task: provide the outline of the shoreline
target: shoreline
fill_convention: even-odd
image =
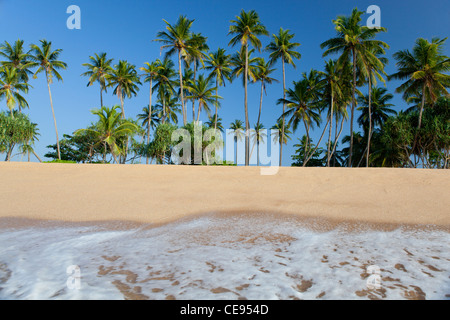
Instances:
[[[112,225],[148,225],[155,226],[210,214],[225,216],[237,214],[265,214],[283,217],[297,217],[307,222],[319,220],[327,225],[363,225],[386,229],[401,227],[450,229],[450,199],[444,195],[450,188],[450,170],[371,168],[305,168],[281,167],[275,176],[261,176],[258,167],[207,167],[199,166],[50,164],[12,162],[0,164],[0,175],[2,182],[0,189],[0,200],[2,204],[0,215],[0,228],[7,227],[8,221],[16,225],[37,225],[41,223],[78,223]]]

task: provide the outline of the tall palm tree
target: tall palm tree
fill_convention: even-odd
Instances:
[[[162,43],[161,49],[169,49],[166,53],[166,58],[176,53],[178,54],[179,80],[181,100],[182,105],[183,121],[185,126],[187,122],[187,116],[184,99],[182,72],[182,66],[181,59],[187,60],[190,55],[196,54],[199,50],[195,47],[197,39],[195,38],[190,30],[194,20],[190,20],[184,16],[180,16],[175,25],[171,25],[166,20],[162,20],[166,23],[166,31],[161,31],[156,34],[158,38],[154,40]]]
[[[238,119],[235,120],[235,121],[231,123],[230,128],[230,129],[234,131],[232,133],[234,136],[234,142],[236,146],[236,152],[235,156],[236,160],[235,163],[237,166],[238,156],[238,152],[237,154],[238,147],[237,143],[243,139],[244,137],[244,125],[242,121]]]
[[[17,104],[20,112],[23,107],[29,107],[28,103],[25,99],[20,93],[27,93],[30,86],[26,82],[22,82],[21,78],[20,70],[13,67],[6,66],[2,66],[0,69],[0,99],[5,98],[7,107],[10,111],[12,117],[14,117],[13,110]]]
[[[174,68],[174,62],[167,57],[161,62],[160,67],[157,72],[155,79],[156,82],[152,89],[154,91],[158,91],[158,98],[162,105],[161,109],[164,117],[161,117],[163,123],[165,122],[165,118],[164,114],[166,110],[165,106],[167,97],[173,98],[172,96],[175,90],[175,82],[174,78],[176,77],[176,72]]]
[[[91,63],[85,63],[81,65],[88,68],[88,71],[81,75],[89,77],[89,81],[87,86],[91,86],[94,82],[98,82],[100,85],[100,107],[104,106],[103,105],[103,100],[102,93],[103,91],[107,92],[107,76],[112,70],[111,64],[114,59],[107,59],[107,54],[103,52],[99,54],[95,53],[94,56],[89,57]]]
[[[103,106],[101,108],[92,110],[91,113],[98,116],[99,118],[94,130],[90,128],[86,129],[80,129],[74,132],[75,135],[85,132],[93,134],[97,139],[97,144],[105,143],[110,149],[116,163],[118,163],[117,155],[121,154],[125,151],[120,148],[118,141],[130,135],[138,130],[138,127],[133,123],[127,120],[121,119],[121,113],[118,112],[119,106],[115,106],[111,108]]]
[[[261,82],[260,104],[259,109],[257,124],[257,127],[260,123],[260,120],[262,109],[263,91],[267,96],[266,89],[266,84],[271,84],[274,82],[278,82],[278,80],[269,76],[276,70],[271,67],[272,65],[270,61],[269,62],[265,62],[264,58],[259,58],[258,60],[256,74],[256,79]]]
[[[295,34],[290,34],[290,30],[284,30],[280,28],[278,35],[272,34],[273,39],[270,44],[265,49],[270,52],[270,58],[272,63],[277,61],[277,60],[281,59],[282,63],[283,79],[283,99],[286,98],[285,94],[286,90],[285,75],[285,63],[292,65],[295,69],[294,59],[301,59],[301,54],[295,50],[301,43],[291,42],[291,41]],[[282,156],[283,144],[280,144],[280,167],[282,162]],[[283,104],[283,115],[285,111],[285,104]],[[284,125],[282,125],[280,129],[284,130]],[[284,116],[282,119],[283,123],[285,122]],[[282,136],[284,135],[282,131]]]
[[[327,48],[323,55],[324,57],[330,54],[340,53],[339,63],[352,60],[353,68],[352,95],[352,102],[350,128],[349,166],[352,166],[353,132],[353,127],[354,113],[356,106],[357,67],[361,67],[364,57],[368,56],[367,49],[376,46],[388,46],[384,43],[373,38],[380,32],[387,30],[384,28],[371,28],[361,25],[361,15],[365,13],[360,11],[355,7],[350,16],[338,16],[333,22],[337,36],[324,42],[320,45],[322,49]]]
[[[208,78],[215,78],[216,86],[216,96],[218,96],[218,90],[219,86],[225,86],[225,80],[231,81],[232,76],[231,63],[231,56],[226,54],[226,50],[222,48],[218,48],[218,50],[214,52],[209,53],[205,62],[205,70],[211,71]],[[216,130],[217,126],[218,100],[216,100],[215,109],[215,123],[214,127]]]
[[[189,90],[189,94],[186,99],[198,100],[199,104],[196,122],[198,123],[200,118],[200,114],[203,108],[208,113],[208,117],[210,117],[210,110],[209,105],[214,104],[217,99],[223,98],[214,94],[215,89],[212,84],[209,78],[205,78],[204,75],[200,75],[196,81],[192,83],[188,90]]]
[[[150,131],[152,124],[152,120],[153,113],[152,110],[153,80],[158,76],[158,72],[162,69],[161,62],[158,58],[157,60],[151,63],[147,62],[144,63],[145,66],[139,69],[144,72],[142,76],[144,77],[144,82],[149,82],[149,102],[149,106],[143,109],[145,115],[145,109],[147,108],[147,144],[151,143],[150,142]],[[148,162],[149,158],[147,157],[146,161]],[[152,116],[148,116],[148,115],[152,115]]]
[[[252,82],[256,82],[257,80],[258,63],[260,59],[259,57],[251,57],[255,50],[253,49],[248,51],[247,59],[245,55],[245,50],[241,50],[237,52],[231,56],[232,75],[233,79],[242,76],[242,83],[245,87],[245,81],[244,77],[246,65],[247,60],[247,80]]]
[[[329,112],[328,116],[330,121],[329,134],[327,150],[327,167],[331,166],[330,165],[331,155],[331,137],[333,125],[333,121],[335,109],[335,101],[341,97],[342,97],[344,90],[343,91],[344,82],[342,81],[343,77],[343,67],[335,60],[329,60],[325,63],[325,71],[321,73],[325,84],[324,97],[325,103],[329,103]]]
[[[358,97],[358,104],[361,105],[358,109],[361,113],[357,120],[358,124],[362,126],[366,134],[370,133],[369,129],[370,127],[370,120],[371,118],[373,127],[377,126],[381,128],[386,120],[393,115],[397,115],[397,112],[391,108],[395,105],[388,102],[393,99],[393,94],[387,93],[387,89],[382,87],[373,87],[371,91],[371,96],[372,100],[371,103],[372,107],[369,111],[369,94],[362,96]]]
[[[32,63],[30,54],[24,50],[24,41],[19,39],[15,41],[14,45],[12,45],[6,41],[0,47],[0,57],[6,58],[6,61],[1,61],[1,65],[6,66],[10,68],[17,68],[20,75],[20,82],[28,83],[29,77],[32,73],[30,69]]]
[[[417,140],[417,135],[421,127],[422,116],[426,101],[434,103],[440,95],[444,95],[448,96],[449,94],[447,90],[450,86],[450,76],[446,73],[450,68],[450,59],[443,54],[444,50],[444,44],[447,39],[434,38],[429,43],[426,39],[420,38],[416,40],[412,52],[406,50],[402,50],[395,53],[394,57],[397,61],[398,71],[387,78],[390,79],[407,80],[396,89],[396,93],[403,93],[403,98],[407,101],[410,97],[421,95],[422,100],[421,102],[417,129],[412,148],[414,150]]]
[[[113,93],[117,95],[120,101],[121,105],[122,118],[125,119],[124,102],[124,97],[131,98],[132,95],[136,96],[139,89],[138,85],[141,84],[140,80],[134,65],[130,64],[125,60],[120,60],[118,64],[114,66],[114,67],[109,74],[107,74],[106,78],[109,82],[108,86],[114,87]]]
[[[50,84],[53,83],[53,76],[59,81],[63,80],[58,70],[67,68],[67,64],[65,62],[58,60],[59,56],[63,49],[52,50],[52,42],[45,40],[40,40],[40,46],[33,44],[31,45],[30,58],[31,62],[30,67],[38,67],[34,74],[35,79],[39,73],[44,72],[46,77],[48,90],[50,99],[50,103],[54,122],[55,130],[56,134],[58,159],[61,160],[59,141],[56,119],[55,115],[50,87]]]
[[[262,35],[269,35],[265,27],[260,21],[258,14],[253,10],[246,12],[242,10],[239,16],[236,16],[236,19],[229,21],[232,23],[229,29],[229,35],[233,35],[233,38],[230,40],[229,45],[234,46],[239,43],[241,44],[242,51],[245,51],[244,87],[245,95],[244,100],[246,133],[245,142],[245,165],[249,166],[249,135],[250,125],[248,111],[248,99],[247,95],[248,77],[248,58],[249,56],[248,51],[249,43],[260,51],[261,46],[261,42],[258,37]]]
[[[156,113],[158,118],[161,119],[161,123],[164,124],[167,122],[171,122],[175,124],[178,123],[178,115],[180,112],[179,105],[179,101],[178,97],[174,95],[173,91],[168,90],[160,93],[163,95],[158,95],[157,105],[156,103],[155,107]]]

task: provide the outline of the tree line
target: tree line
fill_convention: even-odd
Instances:
[[[164,21],[165,29],[156,33],[155,41],[161,44],[161,50],[165,52],[164,58],[146,63],[139,68],[125,60],[119,60],[117,64],[105,53],[94,53],[84,65],[87,71],[80,75],[88,78],[88,86],[99,85],[99,108],[91,111],[97,118],[89,127],[77,130],[59,140],[50,87],[54,79],[63,80],[58,71],[68,68],[66,64],[58,59],[62,49],[52,49],[52,43],[44,40],[26,50],[21,39],[12,45],[5,41],[0,50],[2,59],[0,71],[0,97],[5,99],[8,112],[3,112],[0,121],[0,152],[7,153],[6,160],[10,160],[14,146],[21,145],[19,153],[32,152],[32,146],[38,135],[37,128],[22,112],[28,105],[24,95],[30,89],[29,76],[35,78],[42,73],[46,79],[56,135],[56,143],[45,157],[78,162],[100,162],[131,163],[145,157],[147,163],[170,163],[170,153],[175,145],[170,138],[180,120],[184,129],[193,132],[205,115],[208,120],[201,124],[202,130],[212,128],[223,131],[224,127],[219,112],[223,98],[219,95],[220,88],[240,78],[244,89],[243,114],[244,120],[237,119],[228,127],[234,131],[234,142],[245,141],[245,165],[249,165],[251,155],[255,146],[259,165],[259,144],[267,139],[261,119],[263,108],[263,98],[268,86],[279,81],[272,76],[277,67],[281,67],[283,89],[277,101],[281,111],[270,128],[280,132],[272,138],[279,142],[281,165],[283,148],[297,131],[303,131],[292,156],[293,166],[327,166],[368,167],[372,166],[448,168],[450,153],[450,114],[449,110],[450,60],[443,52],[447,38],[417,39],[411,50],[401,50],[393,54],[397,69],[395,73],[388,75],[385,70],[389,45],[376,37],[380,34],[388,31],[384,28],[369,28],[361,23],[362,12],[356,8],[347,16],[338,16],[334,21],[336,36],[321,43],[324,57],[329,57],[322,70],[311,69],[290,85],[286,85],[287,66],[294,68],[301,57],[294,33],[281,28],[270,36],[255,10],[242,11],[230,22],[228,47],[239,49],[230,55],[225,47],[210,51],[205,35],[192,31],[193,20],[181,15],[174,24]],[[136,96],[143,84],[148,84],[149,103],[135,119],[126,118],[125,99]],[[261,85],[257,122],[251,128],[248,105],[248,87],[250,83]],[[410,107],[398,113],[391,102],[393,95],[382,85],[391,80],[401,80],[401,84],[396,90]],[[117,96],[119,104],[111,107],[103,106],[103,95],[109,88]],[[321,134],[317,143],[312,142],[311,131],[320,128]],[[342,137],[343,126],[348,121],[351,131]],[[269,54],[268,60],[258,55],[262,50]],[[263,37],[270,37],[269,44],[262,46]],[[354,131],[355,120],[361,131]],[[348,146],[339,150],[339,142]],[[223,141],[215,141],[219,149]],[[16,120],[17,129],[11,130]]]

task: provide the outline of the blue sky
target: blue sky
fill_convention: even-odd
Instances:
[[[303,0],[289,1],[234,1],[208,1],[192,0],[188,1],[100,0],[0,0],[0,19],[1,41],[13,42],[19,38],[24,40],[27,46],[44,38],[53,42],[54,48],[64,49],[60,58],[68,64],[68,70],[60,72],[65,81],[53,83],[51,87],[59,134],[71,134],[74,130],[85,127],[96,119],[89,111],[99,106],[99,89],[97,85],[86,87],[87,78],[79,76],[86,71],[83,65],[93,53],[107,52],[109,58],[127,60],[138,68],[145,62],[160,58],[160,45],[152,40],[156,38],[156,33],[165,28],[164,19],[174,24],[181,13],[194,20],[193,31],[200,32],[208,38],[208,45],[212,51],[224,46],[230,54],[239,49],[227,46],[232,36],[227,35],[230,23],[241,10],[256,10],[270,34],[277,33],[280,27],[295,33],[295,41],[302,44],[298,49],[303,57],[296,62],[297,68],[287,67],[286,82],[288,87],[312,68],[322,70],[325,62],[319,44],[335,35],[332,19],[341,14],[348,15],[355,7],[364,12],[372,3],[381,7],[381,25],[389,30],[378,37],[390,45],[387,55],[389,63],[385,71],[389,74],[395,72],[395,61],[391,55],[400,49],[411,49],[417,38],[447,37],[450,29],[450,13],[448,0],[415,1],[307,1]],[[40,156],[47,152],[46,146],[55,143],[55,134],[45,79],[41,76],[29,83],[33,86],[26,98],[31,108],[25,111],[38,126],[41,134],[35,148]],[[234,119],[244,119],[244,92],[240,80],[219,89],[219,94],[224,98],[219,114],[226,129]],[[277,64],[277,70],[274,75],[280,82],[269,86],[263,100],[262,123],[269,129],[281,113],[282,106],[276,104],[276,100],[282,96],[281,65]],[[137,97],[125,100],[125,109],[128,117],[135,117],[148,102],[148,84],[143,84]],[[254,84],[249,87],[249,113],[252,126],[256,122],[259,103],[260,85]],[[66,27],[67,7],[74,4],[81,8],[81,30],[70,30]],[[283,153],[283,165],[290,165],[294,150],[293,145],[305,132],[300,126]],[[110,90],[104,97],[104,104],[108,106],[120,103]],[[406,107],[399,94],[395,94],[394,102],[397,111]],[[393,94],[399,82],[387,82],[387,88]],[[322,130],[316,129],[311,136],[316,142]],[[270,42],[270,37],[261,37],[263,47]],[[6,101],[0,101],[0,110],[6,110]],[[366,13],[363,17],[364,24],[370,15]],[[346,124],[343,134],[348,134],[349,130]],[[267,58],[267,53],[263,52],[259,55]],[[449,42],[445,53],[449,55]]]

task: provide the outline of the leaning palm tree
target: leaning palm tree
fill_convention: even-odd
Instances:
[[[98,82],[100,85],[100,107],[104,106],[103,105],[103,101],[102,92],[107,90],[107,82],[106,84],[107,75],[113,70],[111,66],[113,59],[107,59],[106,53],[101,53],[99,54],[95,53],[94,56],[89,57],[91,63],[85,63],[81,65],[87,68],[89,70],[81,75],[89,77],[89,81],[87,86],[91,86],[94,82]]]
[[[261,42],[258,37],[262,35],[269,35],[265,27],[260,21],[258,14],[253,10],[246,12],[243,9],[238,17],[237,15],[235,20],[231,20],[232,25],[230,26],[228,35],[233,35],[233,37],[228,44],[234,46],[239,43],[241,44],[242,51],[245,51],[244,87],[245,94],[244,98],[245,120],[246,133],[245,144],[245,165],[249,166],[249,135],[250,125],[248,111],[248,99],[247,95],[248,77],[248,58],[249,56],[248,51],[249,43],[260,51],[261,46]]]
[[[150,86],[149,97],[149,104],[147,108],[147,115],[152,115],[153,115],[152,109],[153,81],[158,75],[158,72],[162,69],[161,62],[158,58],[157,60],[151,63],[145,61],[145,66],[139,69],[145,73],[142,75],[144,78],[144,82],[149,82]],[[152,118],[151,116],[146,117],[147,121],[147,144],[151,143],[150,142],[150,130],[151,126]],[[147,158],[147,165],[148,163],[148,156]],[[144,107],[143,111],[145,112]]]
[[[449,95],[447,90],[450,86],[450,77],[447,73],[450,69],[450,58],[444,55],[444,44],[447,38],[441,39],[434,37],[430,43],[426,39],[420,38],[416,40],[412,52],[406,50],[402,50],[395,53],[394,57],[397,61],[398,72],[393,74],[388,77],[390,79],[407,80],[396,89],[396,93],[403,93],[403,98],[407,101],[410,97],[421,95],[421,102],[417,129],[412,148],[414,151],[417,140],[417,135],[421,127],[423,110],[427,101],[433,103],[442,95]]]
[[[361,68],[364,57],[368,56],[368,48],[377,46],[384,47],[388,47],[385,43],[373,38],[380,32],[387,30],[384,28],[371,28],[361,25],[361,15],[365,13],[360,11],[356,7],[349,16],[338,16],[336,20],[333,20],[337,36],[324,42],[320,45],[322,49],[326,48],[323,55],[324,57],[330,54],[340,53],[339,63],[343,63],[351,60],[353,65],[352,98],[352,102],[350,126],[350,140],[348,165],[352,167],[353,131],[353,125],[354,113],[356,106],[356,92],[358,67]]]
[[[0,47],[0,57],[1,57],[7,60],[1,61],[1,65],[6,66],[10,68],[17,68],[20,75],[20,82],[27,83],[32,72],[33,71],[29,70],[32,64],[31,58],[29,52],[24,50],[24,41],[19,39],[12,45],[6,41]]]
[[[209,53],[205,62],[206,66],[205,67],[206,70],[210,71],[208,78],[215,78],[216,88],[216,96],[218,96],[218,90],[219,86],[225,86],[225,80],[231,81],[232,76],[231,63],[231,56],[226,54],[224,48],[218,48],[218,50],[214,52]],[[215,109],[215,123],[214,128],[217,129],[217,117],[218,107],[219,103],[216,100]]]
[[[190,99],[197,100],[199,103],[196,122],[198,123],[200,118],[200,114],[203,108],[207,113],[210,118],[210,105],[215,103],[215,101],[222,98],[222,97],[215,95],[214,92],[216,91],[212,84],[210,80],[202,75],[200,75],[196,81],[192,83],[188,90],[189,90],[189,94],[185,99]]]
[[[56,119],[54,111],[51,92],[50,88],[50,84],[53,83],[53,76],[59,81],[63,80],[58,70],[62,69],[66,69],[67,65],[66,63],[58,60],[59,56],[63,49],[57,49],[52,52],[52,43],[45,40],[40,40],[41,45],[40,46],[33,44],[31,45],[30,58],[31,62],[30,67],[38,67],[34,74],[35,79],[39,73],[44,72],[46,77],[48,90],[50,99],[50,103],[55,127],[57,147],[58,159],[61,160],[59,141]]]
[[[166,53],[166,58],[176,53],[178,54],[179,79],[180,91],[180,99],[182,104],[183,122],[185,126],[187,122],[187,116],[184,99],[182,72],[182,66],[181,59],[187,60],[190,55],[197,53],[198,49],[196,49],[195,44],[196,38],[192,36],[191,27],[194,20],[190,20],[184,16],[180,16],[175,25],[171,25],[166,20],[162,20],[166,23],[166,31],[161,31],[157,33],[157,39],[154,40],[162,43],[161,49],[169,49]]]
[[[74,132],[75,135],[85,132],[92,133],[97,140],[97,144],[106,144],[110,149],[116,163],[119,163],[117,156],[125,151],[121,150],[119,140],[123,140],[124,138],[129,136],[138,130],[137,126],[131,122],[121,119],[121,113],[117,111],[120,106],[115,106],[111,108],[103,106],[101,108],[92,110],[91,113],[99,117],[98,121],[95,126],[95,128],[81,129]]]
[[[114,87],[113,93],[118,96],[121,104],[122,118],[125,119],[124,102],[124,97],[131,98],[132,95],[136,96],[139,89],[138,85],[141,84],[140,80],[134,65],[130,64],[124,60],[120,60],[118,64],[114,66],[114,69],[106,76],[106,80],[109,82],[108,87]]]
[[[295,69],[294,59],[301,59],[301,54],[295,50],[301,43],[291,42],[292,38],[296,35],[290,34],[290,30],[284,30],[280,28],[278,35],[273,34],[273,39],[271,43],[266,47],[266,51],[270,52],[271,63],[273,63],[280,59],[281,59],[282,63],[283,81],[283,99],[286,98],[285,94],[286,90],[285,77],[285,63],[292,65]],[[281,166],[282,156],[283,144],[280,144],[280,158],[279,162]],[[283,115],[285,111],[285,104],[283,104]],[[280,129],[284,130],[284,125],[282,125]],[[285,122],[284,116],[282,119],[283,123]],[[283,137],[283,131],[282,134]]]
[[[230,125],[230,129],[233,130],[230,134],[233,134],[234,136],[234,142],[236,146],[236,154],[235,156],[236,160],[236,164],[237,166],[238,157],[237,153],[238,147],[237,143],[243,139],[244,137],[244,126],[242,121],[237,119]]]
[[[259,58],[256,67],[257,67],[256,74],[256,80],[260,82],[261,82],[260,104],[259,109],[257,124],[257,127],[260,123],[260,119],[262,110],[262,106],[263,94],[265,92],[267,96],[266,89],[266,84],[271,84],[274,82],[278,82],[278,80],[269,76],[276,70],[271,67],[273,65],[269,62],[265,62],[264,58]]]
[[[21,81],[20,70],[13,67],[5,66],[0,67],[0,99],[5,98],[7,107],[10,111],[12,117],[14,117],[13,110],[17,104],[20,113],[22,107],[29,107],[28,103],[22,95],[21,93],[27,93],[30,86],[26,83]]]

